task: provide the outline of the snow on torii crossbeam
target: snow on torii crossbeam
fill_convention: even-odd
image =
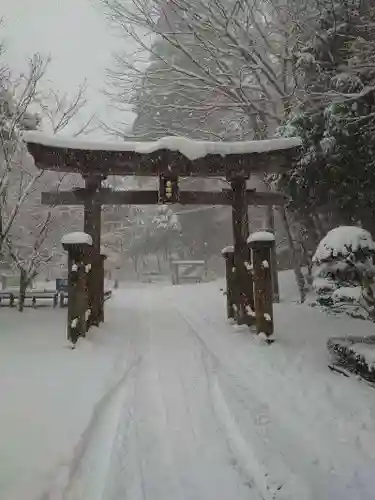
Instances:
[[[36,166],[41,169],[80,173],[84,175],[122,175],[153,176],[165,173],[186,177],[191,176],[206,177],[222,175],[227,178],[239,176],[248,177],[254,172],[273,171],[289,166],[301,142],[299,138],[280,138],[260,141],[222,142],[197,141],[179,137],[168,137],[152,142],[115,142],[99,143],[59,137],[49,137],[39,132],[25,132],[24,138],[30,153],[34,158]]]
[[[101,189],[101,182],[110,175],[131,176],[157,176],[161,179],[177,179],[181,177],[223,177],[230,183],[231,191],[211,193],[181,191],[181,202],[187,204],[197,204],[199,199],[204,204],[231,204],[234,241],[234,255],[240,300],[244,297],[247,304],[254,304],[253,289],[247,268],[248,255],[247,238],[249,233],[248,222],[248,205],[277,205],[283,202],[279,194],[250,192],[246,190],[246,181],[253,173],[278,171],[289,167],[298,153],[301,142],[299,138],[281,138],[257,141],[223,142],[196,141],[181,137],[168,137],[152,142],[117,142],[99,143],[59,137],[49,137],[39,132],[25,132],[23,137],[38,169],[81,174],[85,180],[85,190],[57,193],[43,193],[43,202],[49,204],[53,198],[57,204],[84,204],[84,231],[92,236],[91,258],[92,268],[89,286],[89,298],[92,324],[98,324],[103,316],[104,292],[101,278],[103,261],[100,257],[101,204],[128,204],[130,197],[143,199],[143,205],[157,202],[157,192],[119,192]],[[238,303],[238,310],[244,311],[243,303]],[[242,317],[237,320],[242,323],[250,320]]]

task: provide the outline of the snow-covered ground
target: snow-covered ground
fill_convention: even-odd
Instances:
[[[224,298],[220,292],[221,283],[178,286],[146,285],[119,290],[107,304],[106,325],[89,333],[91,338],[74,351],[64,348],[64,310],[27,310],[22,316],[12,311],[1,309],[0,338],[0,498],[6,500],[131,500],[306,499],[363,500],[375,498],[375,391],[364,383],[332,373],[327,366],[326,340],[331,336],[373,334],[373,324],[348,318],[328,317],[318,310],[295,303],[295,292],[290,273],[282,273],[282,299],[275,312],[277,342],[270,346],[262,344],[246,329],[228,325],[224,317]]]
[[[64,324],[66,311],[49,307],[35,310],[28,309],[22,314],[7,308],[0,308],[0,500],[17,499],[35,499],[40,491],[49,484],[58,467],[70,460],[72,451],[82,432],[89,423],[94,405],[113,384],[123,371],[122,360],[122,337],[119,329],[112,329],[108,326],[90,331],[90,341],[82,342],[76,350],[72,351],[67,343]]]

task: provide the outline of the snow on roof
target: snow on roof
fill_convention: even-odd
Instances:
[[[260,231],[251,234],[248,239],[247,242],[250,243],[254,241],[275,241],[275,237],[273,233],[265,231]]]
[[[66,234],[62,238],[61,243],[64,244],[83,244],[92,245],[93,243],[92,238],[89,234],[82,232],[74,232]]]
[[[317,263],[328,259],[337,257],[339,255],[346,257],[360,249],[367,249],[375,252],[375,244],[370,233],[362,228],[354,226],[340,226],[328,232],[326,236],[320,242],[313,258],[313,262]]]
[[[238,142],[232,141],[199,141],[177,136],[171,136],[162,138],[156,141],[148,142],[134,142],[130,141],[118,142],[103,142],[85,141],[75,138],[52,136],[46,135],[40,132],[33,131],[23,132],[23,138],[25,142],[40,144],[48,147],[68,149],[102,151],[133,152],[144,154],[149,154],[159,150],[166,149],[172,151],[177,151],[192,161],[210,155],[220,155],[224,156],[234,154],[259,153],[265,153],[273,151],[286,150],[301,146],[301,138],[278,138],[266,140],[252,141],[242,141]]]

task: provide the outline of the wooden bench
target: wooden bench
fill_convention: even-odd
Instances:
[[[58,301],[58,295],[57,291],[40,291],[34,290],[36,291],[27,291],[25,299],[27,300],[31,300],[32,306],[34,308],[36,308],[36,303],[38,299],[44,300],[48,300],[52,299],[52,304],[54,308],[57,307]]]
[[[61,292],[56,294],[58,296],[57,300],[59,303],[60,308],[64,308],[68,306],[68,293],[66,292]],[[112,290],[108,290],[104,291],[104,301],[105,301],[112,297]]]
[[[31,300],[31,304],[33,308],[37,308],[37,300],[44,300],[42,299],[48,300],[52,299],[53,307],[56,307],[58,303],[58,293],[55,291],[43,291],[39,290],[31,291],[26,292],[25,298],[25,302]],[[0,304],[4,299],[9,301],[9,307],[14,307],[16,301],[18,301],[18,291],[0,291]]]
[[[16,298],[16,294],[12,292],[8,291],[0,291],[0,305],[3,301],[4,300],[9,300],[9,307],[14,307],[15,300]]]

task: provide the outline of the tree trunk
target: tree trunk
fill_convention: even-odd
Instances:
[[[325,234],[322,224],[318,216],[314,216],[313,214],[308,213],[304,213],[301,219],[301,222],[306,229],[307,233],[307,239],[311,246],[315,251],[321,240]]]
[[[289,246],[293,256],[293,269],[295,274],[297,285],[299,290],[301,303],[305,302],[306,298],[306,285],[304,276],[301,267],[300,258],[296,249],[294,241],[292,235],[289,223],[287,212],[285,207],[280,207],[280,214],[286,230]]]
[[[132,258],[134,269],[135,273],[138,273],[138,258],[135,254]]]
[[[312,218],[314,225],[316,229],[316,233],[320,240],[324,237],[326,232],[324,228],[323,224],[320,218],[319,214],[312,214]]]
[[[25,301],[26,296],[26,292],[28,284],[27,275],[26,271],[22,268],[20,274],[19,288],[18,307],[18,311],[23,313]]]
[[[0,257],[2,254],[2,247],[4,242],[3,227],[3,212],[1,202],[0,200]]]
[[[156,253],[157,259],[158,272],[161,273],[161,265],[160,256],[159,252]]]
[[[144,270],[148,270],[148,262],[145,255],[143,253],[142,256],[142,269]]]

